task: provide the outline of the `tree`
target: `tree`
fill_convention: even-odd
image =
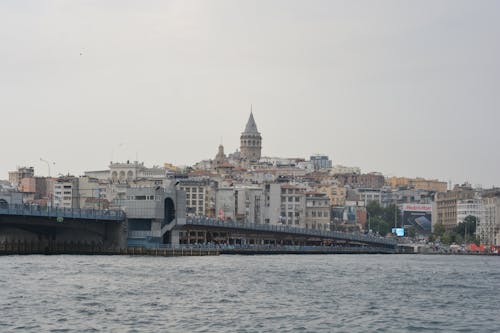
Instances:
[[[444,232],[440,237],[442,243],[447,244],[451,244],[453,241],[453,237],[451,232],[447,231],[448,232]]]
[[[384,236],[390,232],[395,220],[400,213],[399,209],[395,205],[391,205],[385,208],[381,207],[379,203],[375,201],[370,201],[366,207],[369,220],[370,218],[371,229],[375,231],[379,232],[379,234]]]
[[[415,227],[414,226],[410,226],[412,227],[408,228],[408,236],[412,238],[414,238],[416,235]]]
[[[436,223],[434,227],[433,234],[438,237],[441,237],[445,232],[445,228],[443,224],[440,223]]]

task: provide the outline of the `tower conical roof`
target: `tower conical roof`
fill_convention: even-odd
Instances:
[[[253,116],[253,112],[251,112],[249,119],[246,125],[244,133],[259,133]]]

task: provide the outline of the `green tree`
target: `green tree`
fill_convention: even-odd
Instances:
[[[408,235],[409,237],[414,238],[416,235],[415,227],[413,226],[411,226],[408,230]]]
[[[440,237],[442,243],[450,245],[453,241],[453,237],[451,232],[447,231],[448,232],[444,232]]]
[[[431,233],[428,238],[429,243],[430,242],[434,242],[436,241],[436,237],[435,235]]]
[[[433,234],[438,237],[441,237],[445,232],[445,228],[443,224],[439,223],[434,226]]]
[[[378,232],[382,235],[385,235],[390,232],[395,220],[397,218],[399,227],[401,224],[398,218],[400,216],[400,212],[397,206],[393,205],[383,208],[377,201],[372,201],[367,204],[366,208],[368,216],[367,216],[370,220],[371,229]],[[368,230],[368,224],[367,227]]]

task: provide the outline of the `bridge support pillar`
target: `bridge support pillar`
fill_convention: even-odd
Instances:
[[[171,231],[171,235],[170,244],[174,245],[178,245],[180,240],[179,231],[174,229],[172,230]]]

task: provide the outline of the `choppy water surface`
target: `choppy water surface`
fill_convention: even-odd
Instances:
[[[94,256],[14,256],[0,257],[0,332],[18,331],[23,332],[96,332],[383,332],[498,332],[500,328],[500,257],[381,255],[344,255],[302,256],[235,256],[174,258],[154,257]]]

